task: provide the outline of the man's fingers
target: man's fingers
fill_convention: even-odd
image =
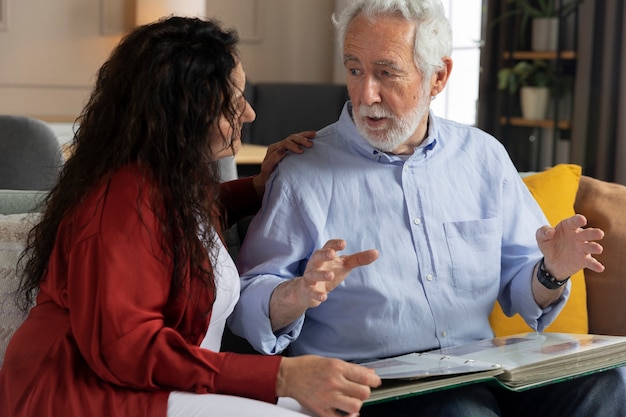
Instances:
[[[344,267],[351,269],[355,268],[355,267],[367,265],[373,262],[378,258],[379,254],[378,250],[374,249],[371,249],[351,254],[342,256],[341,257]],[[346,241],[342,239],[331,239],[325,243],[322,249],[321,249],[316,252],[326,259],[331,259],[336,256],[336,252],[344,250],[346,246]]]
[[[566,222],[567,226],[574,229],[583,227],[587,224],[587,220],[586,217],[580,214],[576,214],[564,220]]]
[[[605,269],[604,265],[598,261],[594,258],[590,258],[590,259],[587,263],[586,268],[593,271],[598,273],[602,273]]]
[[[355,261],[355,265],[348,265],[352,268],[362,266],[370,264],[376,260],[379,256],[378,250],[372,249],[370,250],[364,251],[356,253],[350,256]]]
[[[342,239],[331,239],[326,242],[322,248],[323,249],[331,249],[336,251],[340,251],[346,248],[346,241]]]
[[[588,241],[593,241],[602,240],[604,237],[604,231],[600,229],[596,228],[587,228],[582,230],[581,229],[580,234],[583,240]]]
[[[586,242],[586,253],[591,254],[597,255],[603,253],[603,246],[600,244],[596,242],[590,241],[591,242]]]

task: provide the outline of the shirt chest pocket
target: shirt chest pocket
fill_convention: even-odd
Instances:
[[[453,286],[460,289],[474,292],[481,291],[492,285],[499,285],[499,280],[501,260],[501,234],[500,219],[496,218],[445,223],[444,228],[451,268]]]

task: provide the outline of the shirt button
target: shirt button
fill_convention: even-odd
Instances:
[[[421,220],[417,218],[415,220],[414,218],[414,223],[415,225],[419,225],[421,224]]]
[[[426,277],[427,281],[432,281],[433,277],[431,274],[428,274]]]
[[[442,337],[446,337],[447,336],[447,332],[446,331],[442,331],[441,333]]]

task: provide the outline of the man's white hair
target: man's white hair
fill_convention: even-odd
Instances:
[[[377,16],[388,15],[401,16],[416,24],[416,33],[414,43],[414,61],[419,71],[427,78],[444,67],[443,58],[452,54],[452,33],[449,21],[446,17],[444,8],[440,0],[352,0],[341,13],[332,17],[333,22],[337,28],[339,49],[342,54],[345,35],[349,24],[359,15],[363,15],[369,19],[375,20]]]

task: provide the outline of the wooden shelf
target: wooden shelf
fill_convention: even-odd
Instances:
[[[572,50],[566,50],[561,52],[557,56],[557,52],[549,51],[513,51],[512,56],[513,60],[555,60],[559,58],[563,60],[576,60],[576,52]],[[505,60],[508,60],[511,56],[511,52],[505,51],[503,55]]]
[[[532,120],[526,119],[519,117],[514,117],[508,118],[504,116],[500,118],[500,123],[503,125],[508,125],[520,127],[550,128],[555,128],[555,121],[550,119],[538,120]],[[571,128],[571,122],[568,120],[561,120],[556,123],[558,129],[567,130]]]

